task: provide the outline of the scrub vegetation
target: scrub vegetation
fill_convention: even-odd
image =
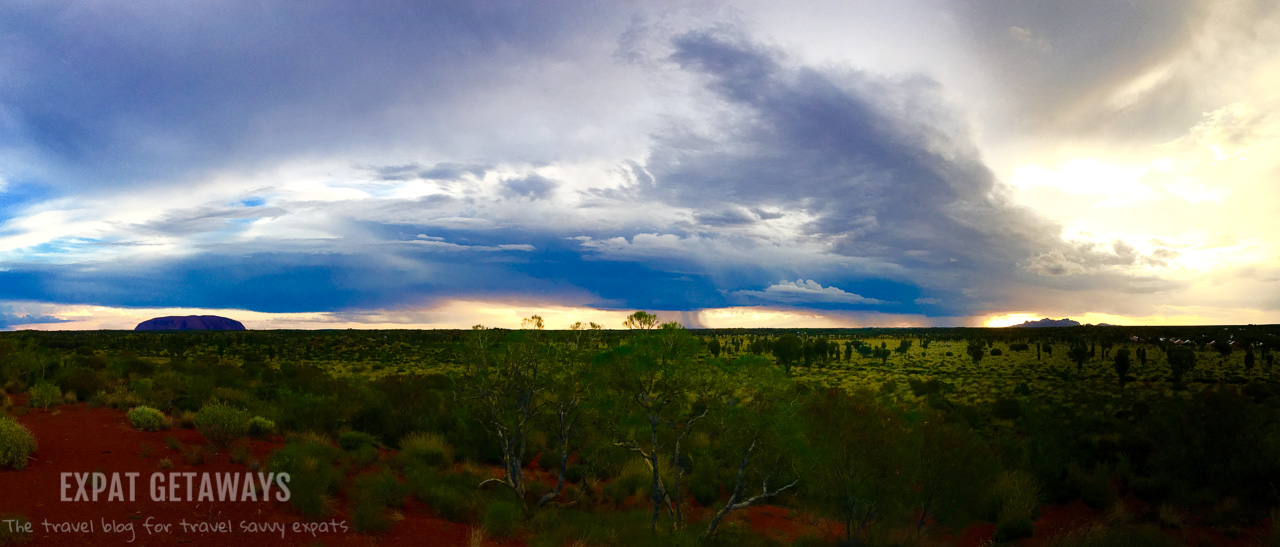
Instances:
[[[1195,527],[1269,542],[1271,517],[1280,502],[1280,386],[1272,371],[1280,330],[1264,327],[767,330],[691,330],[638,311],[621,331],[581,325],[549,332],[535,315],[518,331],[476,327],[467,331],[25,332],[0,334],[0,382],[8,394],[28,393],[29,412],[48,412],[71,392],[91,405],[121,408],[138,430],[193,426],[219,450],[250,458],[235,446],[249,436],[279,443],[263,467],[293,474],[291,509],[304,519],[324,519],[344,510],[364,534],[392,530],[410,498],[440,518],[466,523],[492,538],[519,538],[533,545],[599,544],[642,545],[747,544],[934,545],[976,525],[990,526],[996,543],[1036,537],[1063,545],[1162,544]],[[1087,529],[1053,538],[1040,537],[1043,508],[1082,503],[1103,518]],[[1,464],[21,468],[36,442],[13,418],[0,418]],[[787,512],[792,526],[781,536],[755,526],[752,515],[764,505]]]

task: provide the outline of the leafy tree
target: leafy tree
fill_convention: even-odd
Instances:
[[[775,340],[772,346],[772,352],[778,363],[782,365],[786,373],[790,376],[790,368],[795,362],[803,357],[803,344],[798,336],[794,334],[788,333]]]
[[[713,516],[703,536],[710,537],[714,535],[719,524],[729,512],[747,507],[759,501],[768,499],[796,486],[800,479],[794,476],[789,483],[781,484],[792,470],[792,450],[800,444],[797,406],[792,398],[793,386],[788,378],[759,358],[738,358],[722,377],[732,379],[737,386],[732,387],[724,394],[730,401],[718,422],[717,430],[727,446],[732,446],[736,469],[728,500]],[[748,484],[762,484],[758,494],[749,495]],[[770,488],[771,480],[776,485]]]
[[[1077,374],[1081,374],[1083,364],[1090,358],[1091,352],[1088,346],[1080,342],[1076,342],[1071,345],[1068,351],[1068,358],[1077,365]]]
[[[887,362],[888,358],[892,355],[891,351],[885,348],[876,348],[873,352],[873,357],[882,360],[882,366],[887,366]]]
[[[1220,355],[1223,360],[1232,354],[1233,348],[1229,341],[1225,340],[1220,340],[1213,343],[1214,348]]]
[[[709,352],[712,356],[717,358],[720,356],[722,349],[720,341],[716,338],[713,338],[707,342],[707,348]]]
[[[975,340],[971,340],[967,346],[966,351],[972,360],[974,364],[978,364],[986,354],[985,346],[982,342]]]
[[[587,387],[589,380],[587,376],[588,367],[581,361],[584,356],[576,355],[568,359],[554,363],[548,369],[547,388],[544,393],[540,410],[548,429],[554,432],[555,443],[558,454],[557,481],[553,489],[538,500],[537,507],[554,500],[564,488],[569,456],[580,440],[583,415],[583,405],[587,395]]]
[[[908,352],[912,345],[912,340],[902,339],[897,348],[894,349],[894,352],[904,356]]]
[[[1127,348],[1119,348],[1114,355],[1114,367],[1118,376],[1118,380],[1122,388],[1126,380],[1126,376],[1130,368],[1130,350]]]
[[[623,325],[630,330],[653,330],[660,326],[657,316],[643,311],[637,311],[626,318]]]
[[[917,534],[921,533],[929,519],[939,523],[961,524],[965,517],[971,517],[984,486],[993,479],[996,469],[990,453],[982,439],[962,423],[948,423],[942,415],[926,414],[912,434],[911,475],[914,486],[910,491],[913,496],[914,512],[918,517],[915,525]]]
[[[514,491],[521,503],[525,503],[526,486],[522,464],[527,445],[527,440],[548,383],[545,375],[550,355],[550,346],[527,331],[511,332],[502,344],[495,343],[493,332],[476,325],[467,340],[469,353],[462,377],[463,398],[474,408],[473,416],[498,441],[502,454],[504,473],[502,478],[491,478],[480,484],[495,482],[506,485]],[[537,325],[531,318],[525,320],[524,324]]]
[[[601,375],[609,381],[610,392],[602,406],[613,404],[617,419],[606,421],[608,427],[612,427],[616,445],[639,455],[652,473],[651,496],[653,506],[651,529],[656,530],[658,519],[665,501],[673,519],[673,527],[680,525],[677,500],[681,500],[678,483],[668,486],[662,481],[660,461],[665,454],[674,462],[681,461],[682,443],[697,423],[706,418],[708,409],[702,396],[711,383],[711,370],[695,357],[700,345],[677,323],[667,323],[662,328],[632,339],[629,343],[601,356]]]
[[[909,460],[903,450],[907,428],[900,413],[881,405],[871,392],[851,394],[835,388],[820,392],[807,401],[803,409],[807,441],[804,445],[811,449],[810,480],[806,480],[806,492],[824,511],[844,524],[846,544],[855,544],[855,538],[865,542],[870,523],[900,511],[911,488],[907,483],[908,475],[904,471]]]
[[[1196,356],[1194,351],[1189,348],[1181,346],[1173,346],[1166,353],[1167,359],[1171,369],[1171,375],[1174,385],[1174,389],[1180,390],[1184,388],[1183,383],[1183,379],[1186,373],[1192,370],[1196,364]]]
[[[1244,359],[1244,366],[1246,370],[1250,370],[1254,367],[1256,363],[1256,358],[1252,346],[1246,348]]]

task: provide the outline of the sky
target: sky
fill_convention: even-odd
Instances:
[[[459,1],[158,2],[17,0],[0,4],[0,329],[125,329],[158,315],[216,314],[238,319],[251,328],[418,328],[517,327],[523,317],[539,313],[553,329],[581,320],[615,328],[635,309],[692,327],[999,326],[1045,317],[1117,324],[1280,324],[1280,58],[1280,4],[1273,1],[1032,0],[743,2]]]

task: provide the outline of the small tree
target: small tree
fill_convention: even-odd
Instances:
[[[485,480],[481,485],[493,482],[504,484],[514,491],[521,503],[525,503],[526,484],[524,480],[522,462],[526,448],[526,440],[543,399],[542,393],[548,387],[545,374],[550,348],[528,331],[512,332],[502,344],[495,343],[492,333],[478,324],[468,336],[467,345],[469,352],[461,383],[463,399],[473,408],[473,416],[497,441],[503,453],[504,477]],[[523,321],[523,325],[536,326],[541,319],[534,316]]]
[[[722,347],[720,342],[717,338],[713,338],[707,342],[707,347],[708,351],[713,357],[717,358],[721,355]]]
[[[873,352],[873,357],[882,360],[882,366],[887,366],[887,362],[888,358],[892,355],[891,351],[885,348],[876,348]]]
[[[1089,346],[1079,342],[1071,344],[1068,353],[1068,358],[1072,360],[1077,366],[1077,374],[1081,374],[1083,364],[1090,358],[1091,352]]]
[[[790,376],[790,366],[803,357],[803,343],[797,335],[788,333],[775,340],[772,346],[772,352],[778,363],[782,365],[786,373]]]
[[[901,414],[894,409],[880,404],[871,392],[852,394],[833,388],[813,395],[804,406],[806,444],[811,459],[806,476],[806,491],[824,512],[843,523],[845,531],[845,544],[855,544],[855,538],[865,540],[871,523],[898,513],[906,504],[911,488],[908,483],[910,459],[904,451],[908,429]]]
[[[741,382],[741,387],[731,388],[723,392],[729,403],[717,421],[719,434],[729,446],[734,446],[737,468],[729,499],[713,516],[702,537],[710,537],[714,535],[719,524],[729,512],[747,507],[759,501],[771,498],[797,485],[800,479],[787,476],[791,470],[791,452],[800,444],[796,405],[791,399],[792,383],[760,357],[738,358],[725,372],[723,378],[732,378],[735,383]],[[761,483],[760,491],[754,495],[749,494],[750,485]],[[792,479],[789,483],[781,484],[788,478]]]
[[[637,311],[627,317],[623,324],[625,327],[631,330],[653,330],[660,326],[657,316],[643,311]]]
[[[1171,375],[1174,385],[1174,389],[1180,390],[1184,388],[1183,381],[1185,374],[1193,369],[1196,364],[1196,356],[1194,351],[1188,348],[1180,346],[1171,347],[1167,352],[1167,357],[1171,370]]]
[[[908,352],[912,345],[912,340],[901,340],[897,348],[895,348],[894,352],[904,356]]]
[[[1246,370],[1251,370],[1255,366],[1256,362],[1256,358],[1252,347],[1251,346],[1246,349],[1244,360],[1244,366]]]
[[[1130,359],[1130,350],[1127,348],[1121,348],[1115,351],[1114,358],[1114,367],[1116,371],[1120,385],[1123,388],[1131,364]]]
[[[974,364],[978,364],[986,354],[985,344],[979,341],[971,340],[968,344],[966,351],[972,360]]]

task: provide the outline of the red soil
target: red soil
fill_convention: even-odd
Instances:
[[[310,533],[301,528],[309,524],[288,503],[242,501],[236,502],[156,501],[151,498],[150,480],[162,458],[174,462],[170,472],[239,473],[251,472],[247,465],[231,463],[227,450],[209,456],[203,464],[189,465],[180,451],[166,447],[166,437],[174,437],[186,448],[209,445],[197,431],[179,429],[157,432],[139,432],[129,425],[122,411],[88,407],[84,404],[57,407],[54,411],[34,410],[16,418],[34,433],[40,446],[25,470],[0,469],[0,515],[21,514],[34,524],[32,540],[24,545],[124,545],[135,546],[184,544],[196,546],[311,545],[367,546],[372,545],[468,546],[470,527],[436,518],[428,507],[410,497],[402,510],[393,513],[394,526],[384,534],[355,533],[346,511],[346,499],[335,499],[329,530]],[[732,512],[726,521],[744,523],[756,532],[786,543],[807,535],[831,540],[841,536],[839,525],[782,507],[763,505]],[[104,492],[98,501],[62,501],[61,473],[140,473],[133,501],[106,501]],[[1024,547],[1038,547],[1074,530],[1105,522],[1108,516],[1077,501],[1066,505],[1044,505],[1035,524],[1036,536],[1017,543]],[[1171,533],[1187,544],[1251,545],[1267,522],[1230,537],[1209,527],[1192,525]],[[955,532],[935,535],[926,544],[974,547],[989,544],[995,530],[991,523],[977,523]],[[266,462],[271,451],[282,446],[277,438],[275,442],[249,441],[250,461]],[[242,524],[279,523],[286,526],[286,534],[243,531]],[[537,469],[537,464],[530,465],[530,478],[554,486],[556,471]],[[230,532],[183,530],[182,521],[192,526],[228,525]],[[1136,516],[1148,510],[1140,500],[1124,499],[1129,514]],[[56,531],[44,526],[49,525],[93,525],[92,531]],[[689,512],[708,513],[719,507],[701,508],[688,499]],[[169,531],[145,530],[146,523],[172,525]],[[623,508],[648,506],[633,497],[622,504]],[[518,541],[497,542],[486,538],[485,545],[523,545]],[[127,529],[110,533],[103,528],[112,522]],[[70,479],[68,495],[75,496],[77,483]],[[143,457],[144,447],[148,447],[153,454]],[[0,533],[8,525],[0,521]]]
[[[208,444],[194,429],[142,433],[130,427],[122,411],[88,407],[82,403],[49,411],[35,410],[16,418],[33,432],[39,445],[25,470],[0,469],[0,514],[21,514],[34,523],[32,541],[24,545],[126,545],[135,546],[184,544],[198,546],[299,545],[408,545],[451,546],[468,545],[469,526],[432,517],[427,507],[411,500],[392,518],[397,521],[386,534],[355,533],[347,514],[345,499],[335,499],[335,514],[327,520],[330,530],[311,533],[300,527],[308,524],[287,503],[254,501],[153,501],[149,482],[161,459],[169,458],[174,468],[164,472],[243,473],[251,472],[245,465],[231,463],[226,450],[197,465],[189,465],[180,451],[165,447],[166,436],[173,436],[187,446]],[[139,473],[134,499],[128,502],[128,481],[121,474],[126,501],[107,501],[105,491],[97,501],[62,501],[61,473]],[[243,531],[242,523],[281,523],[287,527],[285,534]],[[280,444],[254,440],[248,445],[254,459],[266,463],[268,453]],[[182,521],[191,526],[229,526],[230,532],[183,530]],[[55,531],[44,524],[93,526],[91,531]],[[144,523],[172,525],[170,531],[146,531]],[[105,532],[104,527],[113,523],[127,528],[120,532]],[[67,494],[74,497],[78,487],[73,478]],[[140,453],[147,444],[154,454],[144,458]],[[490,545],[519,545],[519,542],[485,542]]]

